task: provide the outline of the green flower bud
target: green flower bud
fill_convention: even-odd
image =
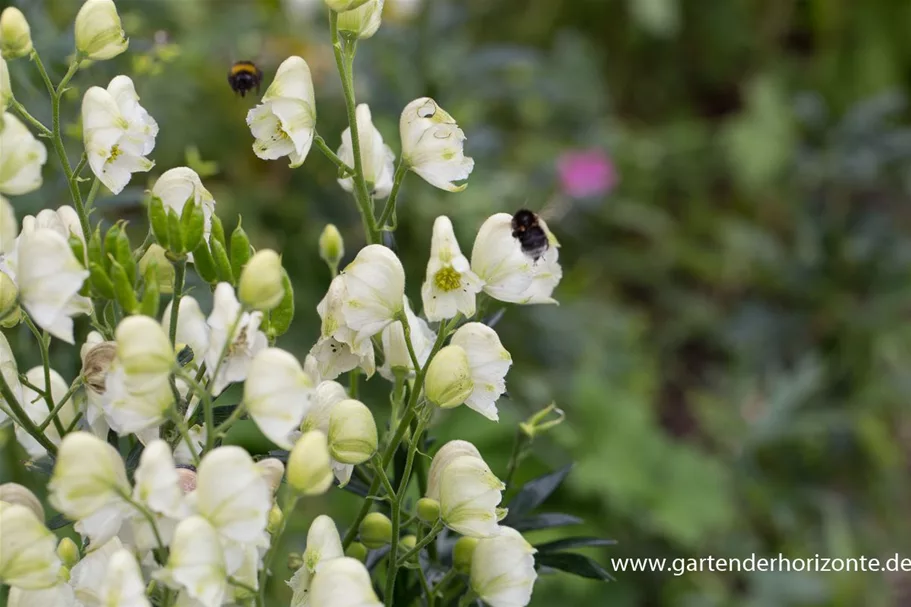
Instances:
[[[267,527],[268,533],[273,534],[279,529],[283,521],[283,514],[281,509],[276,505],[273,506],[269,513]]]
[[[347,399],[336,404],[331,410],[328,436],[329,442],[329,447],[332,458],[342,463],[355,465],[363,463],[373,456],[377,449],[378,439],[376,426],[372,413],[364,404],[357,400]]]
[[[115,297],[117,301],[127,313],[132,314],[138,311],[139,303],[131,283],[125,269],[116,261],[111,260],[111,278],[113,285]]]
[[[332,268],[337,268],[344,255],[344,242],[340,233],[334,224],[328,224],[322,232],[319,238],[319,256]]]
[[[104,257],[102,249],[102,243],[100,225],[95,227],[96,228],[88,242],[87,246],[88,254],[88,259],[91,264],[93,262],[103,267],[104,262]]]
[[[325,0],[327,6],[334,11],[340,13],[354,9],[366,3],[369,0]]]
[[[71,568],[79,561],[80,557],[79,549],[73,540],[67,537],[63,537],[59,542],[57,548],[57,554],[66,567]]]
[[[200,245],[193,252],[194,257],[193,262],[196,270],[200,277],[208,283],[213,284],[217,282],[218,278],[214,260],[211,253],[208,242],[202,241]]]
[[[153,234],[160,245],[166,249],[168,246],[168,218],[162,200],[157,197],[152,197],[149,203],[149,221]]]
[[[144,279],[144,283],[145,287],[139,309],[141,314],[154,318],[158,317],[160,305],[160,296],[159,285],[156,273],[156,266],[151,266],[145,274]]]
[[[310,431],[302,435],[297,441],[289,455],[287,467],[287,481],[291,488],[298,493],[304,495],[318,495],[326,492],[332,484],[333,474],[331,467],[329,451],[326,435],[318,431]]]
[[[14,321],[17,325],[20,315],[18,312],[18,289],[16,285],[6,273],[0,272],[0,322],[5,321]]]
[[[225,282],[234,285],[234,278],[227,252],[223,244],[217,239],[210,239],[210,248],[214,262],[217,277],[220,282]]]
[[[417,540],[416,535],[408,535],[401,538],[399,543],[400,545],[400,550],[406,552],[411,550],[416,546]]]
[[[365,4],[355,9],[339,14],[338,23],[338,29],[344,36],[362,39],[366,39],[372,37],[380,27],[382,14],[385,0],[368,0]]]
[[[30,27],[24,15],[17,7],[7,7],[0,15],[0,54],[5,59],[9,60],[28,55],[33,49],[32,41],[30,33]]]
[[[10,482],[0,485],[0,501],[24,506],[33,512],[38,520],[42,522],[45,520],[45,514],[40,501],[29,489],[22,485]]]
[[[113,282],[101,264],[94,262],[90,262],[89,267],[91,285],[99,295],[107,299],[115,299]]]
[[[264,330],[270,339],[274,339],[286,333],[289,328],[294,317],[295,308],[293,287],[286,271],[282,268],[282,275],[283,297],[278,306],[269,313],[267,325]]]
[[[175,273],[174,267],[166,255],[165,249],[158,244],[153,243],[139,261],[139,271],[148,278],[150,269],[154,269],[153,275],[156,282],[160,294],[165,295],[169,295],[173,293]]]
[[[449,345],[440,350],[433,358],[429,366],[425,380],[425,390],[428,400],[442,408],[452,408],[463,404],[474,389],[468,357],[464,349],[456,345]]]
[[[420,498],[416,505],[416,511],[419,518],[423,521],[429,523],[434,523],[439,519],[441,510],[439,502],[437,500],[429,498]]]
[[[465,574],[469,573],[473,555],[479,541],[478,538],[464,536],[457,541],[453,549],[453,567],[457,572]]]
[[[191,251],[198,247],[203,241],[204,233],[204,226],[205,218],[202,204],[196,204],[192,196],[184,206],[181,216],[181,232],[184,245],[187,250]]]
[[[116,235],[115,247],[115,251],[108,253],[114,255],[118,263],[124,268],[131,283],[135,283],[137,276],[137,271],[136,262],[133,257],[132,251],[129,239],[124,227],[119,230]]]
[[[183,236],[181,228],[180,217],[171,209],[167,209],[167,236],[169,245],[168,248],[174,255],[182,256],[186,251],[183,240]]]
[[[217,240],[227,251],[227,243],[223,225],[218,216],[213,214],[211,220],[211,237]]]
[[[238,292],[240,301],[254,309],[262,311],[268,311],[277,307],[282,301],[285,295],[284,291],[281,260],[279,256],[274,250],[265,249],[257,252],[249,261],[240,274]]]
[[[129,42],[125,35],[113,0],[86,0],[76,17],[75,24],[75,39],[77,51],[89,59],[94,60],[105,60],[110,59],[124,52],[127,48]]]
[[[362,521],[359,527],[359,536],[362,543],[368,548],[373,549],[377,549],[390,542],[392,537],[392,521],[385,515],[378,512],[370,512]]]
[[[360,542],[356,541],[351,543],[345,552],[345,555],[349,557],[354,558],[359,561],[364,562],[368,554],[368,550],[366,546]]]
[[[237,226],[231,235],[230,248],[230,256],[232,271],[235,276],[240,276],[244,268],[250,260],[252,255],[252,248],[248,236],[242,227],[240,217]]]

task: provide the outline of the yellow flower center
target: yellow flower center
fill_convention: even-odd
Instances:
[[[434,284],[440,291],[448,292],[461,288],[461,283],[460,274],[449,265],[438,270],[434,276]]]
[[[114,145],[111,149],[110,155],[108,159],[108,162],[112,162],[117,159],[117,158],[121,153],[121,151],[118,145]]]

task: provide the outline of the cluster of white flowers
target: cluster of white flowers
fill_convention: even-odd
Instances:
[[[354,105],[350,73],[341,69],[351,123],[335,155],[317,134],[314,88],[307,62],[292,56],[282,63],[261,101],[247,116],[257,157],[303,163],[314,144],[339,166],[339,186],[355,196],[364,215],[368,242],[338,273],[345,246],[333,225],[320,238],[320,252],[335,276],[317,307],[321,334],[303,361],[275,345],[278,327],[293,309],[291,286],[279,255],[270,250],[253,251],[239,227],[228,248],[214,198],[193,170],[182,166],[165,171],[150,190],[150,242],[134,252],[120,225],[93,233],[73,174],[74,204],[17,220],[11,203],[0,195],[0,327],[25,322],[41,342],[44,363],[21,374],[10,345],[0,332],[0,424],[13,423],[17,440],[32,459],[53,458],[48,502],[73,524],[84,542],[58,541],[46,526],[41,503],[24,486],[0,485],[0,584],[11,586],[9,605],[145,607],[153,603],[189,607],[260,603],[276,546],[298,499],[349,485],[358,465],[372,472],[371,498],[344,541],[328,515],[313,520],[299,567],[290,581],[293,607],[381,606],[360,551],[390,543],[386,605],[390,604],[397,569],[445,528],[463,536],[457,568],[470,590],[495,607],[528,605],[535,580],[534,550],[516,530],[500,525],[506,512],[500,505],[505,487],[472,443],[454,439],[435,452],[414,521],[426,527],[422,545],[400,534],[402,504],[423,431],[444,411],[463,404],[495,422],[512,359],[495,330],[483,322],[482,309],[492,300],[521,304],[555,303],[552,294],[561,278],[557,241],[541,220],[549,244],[541,256],[527,255],[513,231],[511,214],[496,213],[479,226],[469,259],[462,252],[449,217],[435,219],[417,313],[406,295],[406,275],[401,259],[375,237],[392,217],[400,184],[410,170],[442,191],[461,192],[475,164],[464,153],[465,135],[452,116],[429,97],[412,100],[401,113],[399,161],[373,124],[368,105]],[[85,162],[96,178],[89,201],[101,185],[118,194],[138,172],[151,171],[158,124],[141,105],[132,79],[120,74],[106,88],[90,87],[81,99]],[[0,58],[0,193],[15,196],[38,189],[48,152],[26,123],[56,138],[15,101],[5,61]],[[110,59],[128,47],[113,0],[87,0],[76,18],[74,73],[82,61]],[[371,37],[380,25],[384,0],[328,0],[338,53],[350,53],[349,41]],[[382,441],[371,409],[335,380],[343,373],[372,377],[376,370],[392,387],[391,431]],[[75,345],[74,318],[88,315],[94,328],[80,345],[82,372],[71,384],[49,365],[46,346],[51,337]],[[286,452],[286,463],[271,457],[257,461],[243,448],[221,444],[233,423],[248,417],[273,445]],[[39,63],[23,13],[10,7],[0,15],[0,49],[5,60],[30,55]],[[213,290],[209,315],[182,287],[188,262]],[[242,384],[242,400],[216,425],[213,401],[232,384]],[[406,470],[396,490],[384,469],[404,441],[408,452]],[[142,454],[129,470],[114,436]],[[392,502],[392,521],[369,506],[380,498]],[[387,209],[377,221],[371,203],[388,198]],[[171,303],[158,314],[161,294],[172,294]]]

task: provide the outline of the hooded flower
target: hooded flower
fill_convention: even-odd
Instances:
[[[459,312],[466,317],[474,316],[476,295],[483,288],[483,283],[471,269],[467,258],[462,254],[454,233],[452,224],[447,216],[440,216],[434,222],[430,257],[427,267],[426,277],[422,287],[422,297],[424,312],[432,322],[452,318]]]
[[[167,563],[165,568],[152,575],[172,588],[181,590],[203,607],[220,607],[227,591],[227,572],[218,533],[211,523],[201,516],[192,516],[181,521],[176,528]],[[188,601],[187,605],[195,604]]]
[[[56,538],[35,515],[30,509],[22,505],[0,502],[0,583],[27,590],[36,590],[49,588],[57,584],[62,563],[56,553]]]
[[[25,375],[28,382],[44,391],[50,389],[52,403],[56,405],[68,391],[68,386],[65,380],[53,369],[49,370],[50,382],[49,388],[45,383],[45,371],[42,365],[29,370]],[[42,395],[28,387],[22,387],[21,405],[30,419],[37,425],[41,424],[49,414],[47,402]],[[46,450],[29,434],[20,426],[16,424],[15,433],[18,441],[33,459],[38,459],[46,455]],[[71,396],[58,412],[56,417],[64,428],[69,427],[76,415],[76,407]],[[55,424],[52,422],[44,428],[43,433],[53,444],[60,445],[61,438]]]
[[[437,105],[433,99],[425,97],[414,100],[406,106],[402,113],[400,121],[400,133],[402,145],[402,159],[408,167],[433,186],[452,192],[464,191],[466,184],[456,186],[454,182],[468,178],[474,167],[474,160],[464,156],[463,148],[465,135],[451,115]]]
[[[47,151],[45,145],[36,139],[24,124],[14,114],[4,112],[0,118],[0,194],[19,195],[31,192],[41,187],[42,181],[41,170],[47,159]]]
[[[124,548],[123,544],[119,538],[115,537],[102,544],[95,545],[71,570],[69,583],[75,591],[75,599],[87,607],[103,606],[102,600],[101,589],[113,555]]]
[[[12,93],[7,62],[0,56],[0,115],[5,112],[12,98]]]
[[[383,364],[379,369],[380,374],[389,381],[395,381],[395,369],[404,370],[407,377],[413,377],[415,370],[408,350],[403,327],[401,321],[395,321],[382,330],[381,339],[385,356]],[[424,320],[414,314],[406,298],[404,302],[404,308],[410,328],[412,345],[420,365],[424,366],[432,350],[437,336]]]
[[[304,433],[314,430],[318,430],[324,435],[328,436],[329,432],[332,411],[337,404],[349,398],[345,389],[339,382],[331,381],[324,381],[317,385],[313,397],[312,404],[300,428]],[[350,481],[354,466],[330,458],[330,464],[334,474],[342,488]]]
[[[122,548],[111,557],[101,588],[102,605],[106,607],[151,607],[151,603],[147,599],[145,594],[146,586],[136,559],[128,550]]]
[[[499,420],[495,402],[506,390],[505,377],[512,362],[511,355],[502,345],[496,332],[491,328],[481,323],[472,322],[462,326],[452,335],[451,344],[461,347],[467,355],[471,372],[471,378],[474,388],[464,403],[468,406],[493,421]]]
[[[326,295],[317,306],[317,311],[321,319],[321,336],[310,352],[310,358],[314,361],[319,375],[326,379],[334,379],[343,373],[358,367],[364,370],[368,377],[372,376],[375,370],[374,348],[371,339],[357,340],[357,334],[346,322],[343,313],[343,308],[348,295],[345,277],[340,275],[333,279]]]
[[[522,536],[518,531],[508,527],[501,527],[498,535],[480,540],[475,548],[471,561],[470,578],[471,588],[487,603],[493,607],[524,607],[530,603],[533,587],[537,576],[534,557],[536,551]]]
[[[358,130],[362,166],[365,180],[372,196],[379,199],[389,197],[393,183],[395,153],[384,143],[382,136],[373,124],[370,109],[366,104],[359,104],[356,109],[356,122]],[[342,143],[337,155],[349,166],[354,167],[354,156],[351,137],[350,126],[342,134]],[[340,18],[359,11],[374,9],[377,14],[377,28],[379,24],[379,16],[376,10],[377,0],[371,0],[371,2],[354,11],[344,13]],[[353,177],[338,180],[340,185],[348,192],[353,192]],[[383,2],[379,2],[380,12]]]
[[[16,242],[19,230],[14,210],[8,199],[0,195],[0,260],[15,250]],[[4,264],[0,261],[0,270]]]
[[[253,357],[268,345],[266,335],[259,329],[262,319],[262,312],[241,312],[241,306],[236,297],[233,287],[228,283],[219,283],[215,289],[213,309],[207,321],[210,329],[208,349],[205,358],[208,373],[211,378],[218,368],[218,374],[213,377],[211,389],[216,396],[229,384],[245,380]],[[220,359],[228,344],[225,359]],[[231,332],[232,326],[237,328]]]
[[[175,340],[175,347],[189,346],[193,353],[193,362],[197,365],[201,364],[209,346],[209,335],[210,329],[197,301],[191,296],[185,295],[180,299]],[[172,303],[169,303],[162,316],[161,325],[165,331],[169,331],[171,317]]]
[[[286,351],[276,348],[267,348],[262,350],[253,358],[244,387],[244,402],[251,417],[266,437],[281,448],[290,450],[292,446],[292,436],[296,434],[310,406],[314,388],[311,378],[305,373],[297,359]]]
[[[310,602],[310,607],[381,607],[382,603],[378,599],[373,589],[369,573],[363,563],[350,557],[342,557],[323,562],[313,577],[311,585]]]
[[[427,497],[438,500],[440,504],[441,518],[447,527],[463,535],[474,537],[489,537],[497,534],[499,529],[497,524],[502,512],[497,507],[501,501],[505,485],[491,471],[472,444],[462,441],[451,441],[442,447],[432,459],[428,482]]]
[[[85,244],[85,238],[81,228],[79,217],[74,208],[68,205],[64,205],[55,210],[47,209],[40,210],[35,216],[28,215],[23,218],[22,225],[22,233],[29,233],[41,229],[51,229],[67,239],[74,235]]]
[[[372,337],[392,322],[403,311],[405,275],[401,262],[389,248],[381,245],[368,245],[361,250],[354,259],[342,272],[347,293],[341,310],[347,326],[358,333],[356,342]]]
[[[50,588],[39,590],[25,590],[15,587],[11,588],[9,593],[7,607],[31,607],[40,605],[42,607],[78,607],[76,601],[72,587],[68,584],[62,582]]]
[[[87,0],[78,13],[75,22],[75,40],[77,50],[93,61],[110,59],[126,51],[129,43],[122,28],[120,19],[113,0]]]
[[[149,171],[155,163],[145,158],[154,148],[159,125],[140,104],[133,82],[129,77],[121,75],[114,78],[105,90],[97,86],[87,89],[82,104],[83,133],[88,162],[95,176],[110,190],[116,194],[121,192],[129,182],[132,173]]]
[[[86,401],[85,418],[92,433],[101,438],[105,439],[110,428],[104,413],[104,395],[106,394],[107,376],[116,353],[116,342],[110,341],[105,341],[102,335],[96,331],[91,331],[80,350],[80,355],[82,362],[82,374],[85,386]]]
[[[155,183],[151,191],[152,196],[160,199],[166,211],[173,210],[179,218],[188,200],[192,198],[195,204],[201,207],[204,219],[204,237],[207,243],[211,233],[212,217],[215,212],[216,201],[210,192],[204,187],[198,174],[188,167],[177,167],[164,172]]]
[[[291,167],[301,166],[308,153],[315,135],[316,112],[313,85],[309,67],[301,57],[293,56],[285,60],[278,68],[275,79],[265,93],[260,104],[247,113],[247,123],[255,139],[253,147],[254,152],[260,159],[273,160],[285,156],[290,156]]]
[[[344,551],[338,531],[335,524],[331,518],[325,515],[320,515],[312,522],[307,535],[306,549],[303,555],[303,563],[287,583],[292,589],[293,594],[290,607],[307,607],[309,603],[309,592],[312,578],[321,564],[332,559],[344,557]]]

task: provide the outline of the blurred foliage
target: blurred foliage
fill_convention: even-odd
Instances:
[[[438,433],[473,440],[498,471],[504,471],[517,421],[555,399],[569,420],[537,447],[518,475],[520,481],[577,461],[568,481],[546,506],[585,518],[584,533],[619,540],[616,546],[585,550],[599,558],[637,556],[888,556],[911,553],[910,424],[907,397],[911,331],[904,326],[909,300],[911,149],[907,96],[911,91],[911,4],[904,0],[573,0],[387,0],[387,17],[377,37],[359,45],[357,92],[396,151],[398,113],[409,100],[428,93],[458,119],[477,167],[464,194],[438,192],[412,175],[403,186],[396,244],[407,264],[409,294],[417,300],[433,216],[450,214],[466,251],[484,216],[523,205],[552,211],[550,224],[561,240],[565,274],[557,307],[509,309],[498,329],[515,362],[497,426],[464,409],[447,413]],[[163,169],[188,163],[203,175],[229,230],[239,212],[255,246],[281,249],[298,294],[298,321],[280,345],[304,355],[319,331],[314,308],[330,279],[316,252],[317,236],[328,221],[341,227],[350,256],[363,243],[355,207],[335,182],[335,169],[315,151],[299,170],[254,158],[244,116],[255,100],[233,97],[224,76],[232,60],[253,58],[270,78],[286,55],[303,55],[315,78],[320,133],[334,146],[345,116],[319,0],[119,0],[132,52],[78,74],[67,110],[75,121],[82,90],[125,71],[133,75],[144,105],[160,123],[155,174],[99,204],[99,217],[142,220],[142,192]],[[911,599],[911,577],[871,573],[703,574],[624,573],[608,585],[560,575],[541,577],[532,604],[703,606],[900,605]],[[596,199],[570,200],[561,193],[555,163],[562,152],[592,147],[608,151],[621,180],[614,192]],[[28,14],[37,47],[59,76],[71,47],[74,0],[12,0]],[[321,511],[349,521],[357,501],[337,492],[325,500],[309,500],[293,521],[288,547],[300,551],[309,521]],[[10,64],[16,95],[43,120],[50,114],[35,73],[24,60]],[[41,193],[15,199],[19,214],[66,201],[65,182],[50,170]],[[287,598],[287,589],[276,583],[274,596]],[[62,366],[73,352],[54,352]]]

